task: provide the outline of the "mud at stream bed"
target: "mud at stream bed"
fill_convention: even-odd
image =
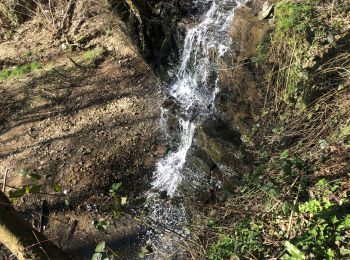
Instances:
[[[148,187],[156,161],[164,154],[161,131],[159,121],[162,98],[161,86],[148,65],[144,62],[131,43],[127,44],[121,31],[113,30],[108,37],[104,35],[93,40],[94,45],[100,46],[86,51],[57,51],[62,45],[56,45],[52,50],[54,57],[50,57],[50,48],[45,49],[46,58],[40,62],[40,68],[27,74],[0,81],[0,173],[2,183],[3,174],[7,173],[6,194],[26,185],[41,185],[40,193],[28,194],[16,200],[14,204],[23,216],[55,243],[67,251],[90,259],[98,242],[104,241],[121,256],[139,254],[135,247],[140,229],[138,222],[125,215],[114,221],[111,216],[113,201],[109,190],[113,183],[122,183],[121,194],[127,197],[127,203],[122,210],[126,212],[134,206]],[[27,30],[21,30],[13,39],[12,45],[18,40],[25,39],[25,34],[31,32],[29,23]],[[102,217],[110,224],[105,232],[96,228],[96,224]],[[31,180],[20,175],[21,170],[40,176],[40,180]],[[6,49],[12,44],[8,41],[0,44],[0,53],[6,54]],[[9,51],[7,57],[2,56],[7,64],[14,58]],[[37,43],[31,46],[40,46],[40,36]],[[17,50],[25,52],[25,48]]]

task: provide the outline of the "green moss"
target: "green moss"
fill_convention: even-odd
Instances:
[[[82,61],[88,62],[92,61],[97,58],[103,55],[104,51],[104,49],[100,47],[98,47],[92,50],[89,50],[85,52],[84,53],[82,57]]]
[[[19,66],[13,69],[3,69],[0,73],[0,80],[5,80],[11,78],[17,77],[31,72],[36,70],[40,68],[40,63],[36,62],[33,62],[31,63]]]
[[[256,50],[255,56],[253,57],[253,61],[258,64],[262,64],[267,61],[268,55],[268,51],[266,47],[262,44],[258,44]]]

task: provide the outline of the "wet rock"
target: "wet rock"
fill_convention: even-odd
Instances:
[[[199,143],[213,162],[217,165],[223,170],[229,173],[235,172],[241,167],[243,155],[242,156],[241,149],[242,142],[241,139],[241,134],[237,130],[230,127],[230,126],[220,119],[209,119],[203,123],[199,129],[198,137]]]
[[[252,59],[256,54],[257,45],[264,43],[269,37],[269,33],[271,30],[271,26],[267,20],[259,21],[256,11],[261,9],[261,1],[254,1],[257,2],[250,7],[243,7],[237,10],[235,16],[233,24],[230,31],[230,35],[233,40],[229,49],[221,59],[219,70],[219,80],[220,92],[216,97],[215,104],[220,114],[220,117],[233,127],[238,127],[239,131],[246,136],[249,136],[253,123],[253,115],[259,112],[264,101],[261,94],[257,83],[262,80]]]
[[[259,20],[263,20],[271,16],[272,12],[273,12],[274,4],[271,4],[267,1],[265,1],[262,7],[262,9],[259,13],[258,16]]]
[[[201,172],[205,173],[208,177],[211,173],[212,169],[216,168],[216,165],[206,152],[204,149],[199,146],[193,145],[188,152],[187,157],[186,159],[188,163],[194,165],[196,169],[197,169]]]

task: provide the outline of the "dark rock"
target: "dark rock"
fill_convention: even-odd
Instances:
[[[204,149],[212,161],[222,170],[228,173],[232,174],[236,172],[241,168],[243,156],[241,150],[242,143],[241,138],[241,134],[237,130],[232,128],[226,123],[220,119],[209,120],[205,121],[199,129],[198,136],[200,146]]]

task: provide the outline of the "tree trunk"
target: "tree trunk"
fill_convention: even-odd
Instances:
[[[0,242],[12,252],[19,260],[30,259],[55,259],[59,260],[66,259],[75,259],[73,257],[63,251],[46,238],[39,232],[37,231],[18,214],[11,204],[9,200],[4,193],[0,191]]]

